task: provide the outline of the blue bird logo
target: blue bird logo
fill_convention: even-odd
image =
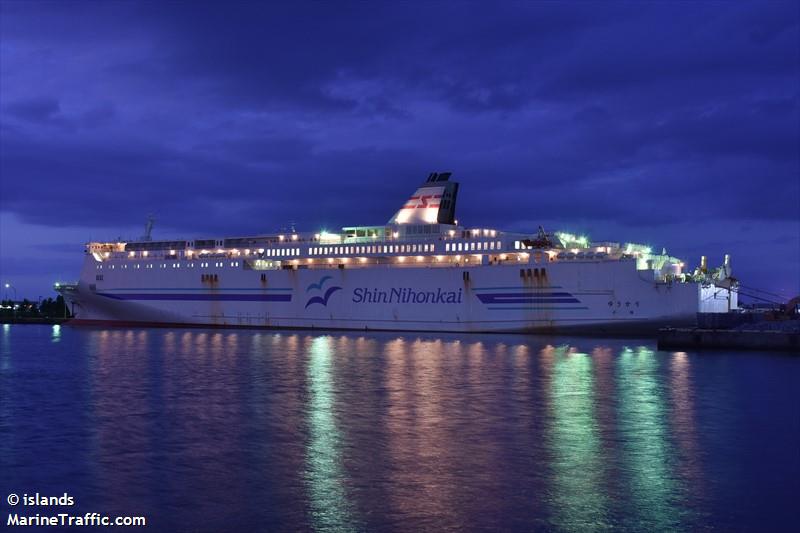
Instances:
[[[310,284],[306,290],[306,292],[308,292],[313,289],[322,290],[322,289],[324,285],[328,280],[332,279],[332,276],[328,275],[321,277],[321,279],[316,283],[314,283]]]
[[[320,304],[326,307],[331,295],[340,290],[342,290],[342,287],[336,286],[330,286],[324,293],[323,295],[317,295],[310,297],[305,306],[307,308],[314,304]],[[307,293],[312,290],[322,291],[323,288],[327,281],[331,280],[333,276],[325,275],[316,283],[310,284],[306,290]]]

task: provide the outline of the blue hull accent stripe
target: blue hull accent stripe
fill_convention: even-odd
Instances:
[[[291,302],[292,294],[184,294],[148,294],[144,293],[136,294],[119,294],[97,293],[100,296],[118,300],[143,300],[174,301],[186,301],[190,300],[199,301],[250,301],[273,302]]]
[[[499,310],[503,311],[508,310],[546,310],[555,311],[578,310],[587,310],[590,308],[585,306],[573,307],[548,307],[526,306],[518,306],[516,307],[488,307],[487,310]]]
[[[209,289],[204,287],[198,288],[170,288],[158,287],[156,288],[124,288],[106,289],[107,292],[136,291],[181,291],[185,292],[190,291],[208,291]],[[287,288],[215,288],[214,291],[268,291],[290,291],[294,290],[291,287]]]
[[[548,293],[504,293],[482,294],[476,295],[481,302],[485,304],[515,304],[538,303],[580,303],[580,300],[574,298],[572,294],[567,292],[550,292]]]
[[[471,289],[474,291],[503,290],[535,291],[539,290],[554,289],[559,289],[563,287],[559,286],[543,286],[539,287],[523,286],[507,286],[503,287],[475,287]]]

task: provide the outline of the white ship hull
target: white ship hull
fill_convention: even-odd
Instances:
[[[551,263],[536,277],[530,275],[532,264],[427,267],[319,268],[282,269],[264,272],[228,265],[218,268],[150,268],[105,270],[101,281],[96,273],[95,261],[88,255],[78,286],[62,291],[73,311],[76,323],[171,325],[236,327],[464,332],[633,332],[693,323],[704,298],[702,285],[691,283],[667,283],[654,281],[653,271],[637,270],[635,261],[591,261]],[[209,283],[207,278],[216,274],[216,280]]]
[[[59,287],[72,309],[76,323],[282,328],[464,332],[634,332],[696,323],[696,313],[735,309],[736,294],[727,256],[723,268],[708,270],[704,257],[695,273],[684,273],[685,262],[637,243],[591,242],[587,237],[558,232],[511,233],[488,228],[465,228],[454,218],[459,186],[446,173],[431,173],[385,225],[344,227],[340,232],[261,234],[255,236],[152,241],[150,221],[140,241],[88,243],[80,283]]]

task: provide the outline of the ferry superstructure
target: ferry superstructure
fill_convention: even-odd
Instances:
[[[88,242],[79,282],[56,286],[66,299],[77,324],[157,325],[462,332],[629,332],[694,323],[698,312],[735,309],[737,293],[728,263],[710,272],[704,262],[692,273],[687,273],[681,260],[634,243],[590,242],[587,238],[556,232],[517,233],[461,226],[455,217],[459,185],[444,172],[431,174],[385,225],[344,227],[340,232],[291,232],[241,237],[156,241],[145,238],[131,242]]]

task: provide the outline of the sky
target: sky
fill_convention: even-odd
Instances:
[[[154,238],[253,235],[295,226],[302,231],[385,223],[431,171],[450,171],[461,184],[457,217],[464,226],[535,232],[538,226],[585,234],[597,241],[644,242],[696,265],[703,254],[716,266],[727,252],[740,283],[789,297],[800,293],[800,8],[797,2],[260,2],[45,2],[0,0],[0,281],[16,287],[19,297],[53,296],[52,282],[78,279],[85,241],[140,237],[148,213],[155,214]]]

